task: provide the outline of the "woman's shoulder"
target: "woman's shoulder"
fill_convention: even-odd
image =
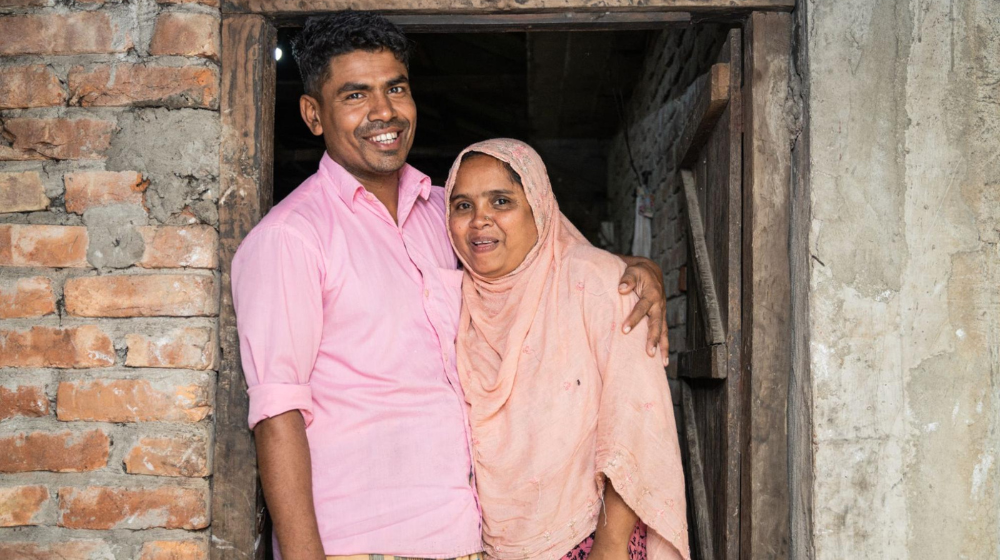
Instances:
[[[587,288],[586,292],[591,294],[604,293],[611,290],[617,295],[617,289],[626,266],[620,257],[611,253],[588,244],[579,244],[569,249],[565,255],[564,266],[571,280],[578,284],[582,282]]]

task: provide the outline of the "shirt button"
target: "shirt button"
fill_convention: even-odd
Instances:
[[[425,289],[424,292],[424,297],[429,299],[430,293],[429,289]]]

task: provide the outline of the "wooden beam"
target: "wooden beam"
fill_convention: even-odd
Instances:
[[[727,378],[727,363],[726,348],[724,344],[705,346],[691,351],[681,352],[679,356],[679,365],[678,369],[681,378],[708,379],[714,379],[718,380]]]
[[[272,191],[274,125],[275,65],[273,54],[276,43],[276,30],[264,17],[257,15],[224,16],[222,23],[222,73],[220,182],[221,194],[219,203],[221,276],[222,280],[220,322],[221,361],[216,393],[211,542],[211,560],[263,560],[267,545],[261,537],[264,515],[257,475],[255,448],[247,424],[249,405],[240,359],[236,320],[231,293],[231,261],[241,241],[270,207]]]
[[[743,276],[744,295],[743,318],[744,346],[749,394],[748,446],[743,471],[750,479],[744,486],[743,524],[745,553],[749,558],[788,558],[790,551],[790,527],[788,421],[788,403],[791,366],[791,276],[789,256],[791,185],[791,128],[785,102],[789,91],[791,44],[791,16],[787,14],[752,14],[747,23],[744,42],[744,135]]]
[[[719,63],[712,66],[709,72],[701,76],[688,88],[683,97],[691,101],[680,110],[688,115],[675,147],[678,162],[681,167],[693,167],[693,160],[709,137],[715,126],[729,102],[730,94],[730,69],[728,63]]]
[[[689,237],[693,250],[695,273],[699,281],[698,291],[700,304],[705,317],[705,336],[710,345],[720,345],[726,343],[726,333],[721,313],[715,278],[713,272],[702,219],[702,212],[699,203],[694,175],[690,170],[682,169],[681,176],[686,203],[686,211]]]
[[[766,10],[791,11],[795,5],[795,0],[648,0],[639,8],[633,0],[607,0],[600,2],[589,0],[222,0],[222,13],[256,13],[279,17],[300,16],[347,9],[364,10],[376,10],[392,14],[408,15],[427,14],[468,14],[555,13],[568,11],[601,13],[608,12],[679,11],[710,15],[716,13],[728,14],[749,12],[755,10]]]
[[[812,261],[809,240],[812,227],[810,181],[811,172],[810,117],[805,103],[810,98],[808,36],[809,7],[803,2],[792,15],[792,64],[788,102],[798,116],[792,123],[791,146],[792,159],[789,240],[789,259],[792,290],[790,299],[792,343],[789,388],[788,436],[789,442],[790,558],[797,560],[811,560],[815,559],[814,538],[814,457],[813,386],[810,351],[810,286]]]
[[[654,30],[689,24],[691,15],[685,12],[661,12],[600,13],[578,12],[568,12],[549,14],[519,13],[483,15],[479,14],[407,15],[392,15],[388,18],[409,33],[491,33],[547,31],[599,31]]]
[[[688,448],[691,494],[693,498],[694,519],[699,547],[698,551],[700,560],[714,560],[714,550],[712,537],[711,516],[707,494],[702,452],[698,431],[692,391],[687,381],[680,381],[684,429]]]

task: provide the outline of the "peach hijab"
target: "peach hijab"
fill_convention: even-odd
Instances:
[[[483,514],[483,544],[489,557],[504,560],[561,558],[595,530],[601,506],[605,477],[610,478],[618,492],[651,530],[646,534],[649,560],[689,558],[683,474],[669,390],[659,356],[651,358],[645,352],[645,322],[625,336],[619,327],[636,301],[635,295],[620,296],[616,288],[626,265],[617,257],[591,246],[559,211],[542,159],[530,146],[512,139],[494,139],[467,147],[453,165],[446,186],[446,200],[450,200],[461,159],[467,152],[485,153],[511,165],[521,178],[538,232],[538,242],[512,273],[497,279],[482,278],[466,267],[457,344],[458,370],[469,411],[476,482]]]

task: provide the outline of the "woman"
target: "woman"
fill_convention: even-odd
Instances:
[[[502,560],[574,558],[595,560],[637,558],[664,559],[689,558],[682,470],[670,397],[660,358],[646,355],[643,336],[621,334],[620,325],[636,300],[633,295],[619,295],[617,285],[625,266],[619,258],[591,246],[559,211],[542,160],[530,146],[514,140],[498,139],[471,145],[455,160],[447,184],[449,236],[466,270],[457,346],[459,375],[469,407],[477,487],[483,514],[483,544],[488,556]]]

